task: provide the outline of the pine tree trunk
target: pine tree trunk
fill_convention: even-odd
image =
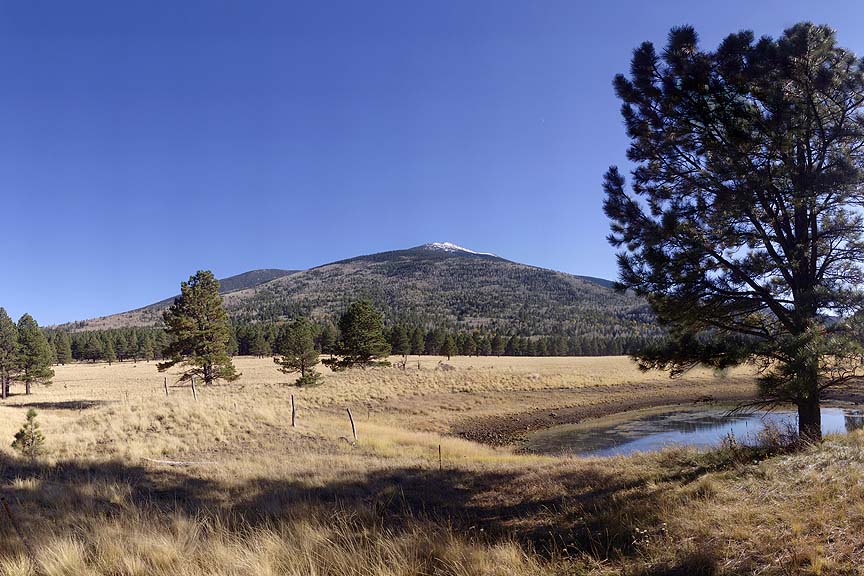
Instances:
[[[821,428],[821,412],[818,367],[817,363],[813,362],[799,374],[803,388],[806,392],[804,396],[797,401],[798,413],[798,426],[800,438],[805,441],[817,443],[822,441]]]
[[[25,394],[29,396],[30,394],[31,396],[31,382],[29,381],[28,380],[25,384]]]
[[[822,441],[821,424],[821,409],[820,402],[818,395],[810,399],[798,403],[798,425],[799,435],[801,439],[809,442],[818,443]]]

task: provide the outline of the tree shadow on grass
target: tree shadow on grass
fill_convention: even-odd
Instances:
[[[93,408],[110,404],[116,404],[116,401],[94,400],[77,400],[75,401],[46,401],[42,402],[38,401],[10,405],[11,407],[40,409],[49,410],[73,410],[78,411]]]
[[[664,491],[661,482],[625,477],[598,464],[569,466],[543,472],[535,478],[526,470],[442,470],[414,467],[377,469],[366,472],[347,472],[322,486],[296,479],[257,478],[233,485],[196,476],[194,470],[171,469],[119,462],[62,462],[50,467],[0,454],[0,494],[11,502],[23,531],[37,541],[40,533],[74,528],[84,516],[107,519],[118,518],[134,509],[166,517],[180,512],[192,518],[218,517],[223,525],[238,530],[301,520],[306,513],[320,518],[349,517],[356,523],[383,526],[392,533],[406,533],[420,522],[446,527],[465,538],[489,544],[514,540],[545,558],[586,554],[599,560],[625,558],[636,553],[640,530],[659,525],[657,514]],[[0,522],[0,554],[21,549],[12,532]],[[125,505],[93,486],[125,486]]]

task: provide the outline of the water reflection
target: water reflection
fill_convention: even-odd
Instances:
[[[864,428],[864,412],[855,410],[857,411],[850,411],[844,414],[845,425],[846,433]]]
[[[715,445],[730,433],[741,441],[753,441],[758,433],[770,424],[779,427],[797,427],[797,414],[792,410],[782,410],[729,414],[730,406],[711,406],[707,407],[668,408],[627,413],[580,424],[559,426],[531,434],[527,439],[526,450],[542,453],[572,453],[589,456],[605,456],[655,450],[674,444],[704,447]],[[864,412],[858,408],[822,408],[822,434],[844,433],[864,428]]]

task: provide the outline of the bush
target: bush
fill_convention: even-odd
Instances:
[[[45,441],[44,435],[39,429],[40,425],[36,420],[37,414],[36,410],[32,408],[28,410],[25,423],[20,430],[16,433],[12,448],[18,451],[23,455],[32,459],[37,457],[45,453],[44,445]]]
[[[322,378],[321,374],[313,370],[307,370],[305,374],[301,376],[295,381],[295,385],[302,387],[312,387],[320,385],[322,382]]]

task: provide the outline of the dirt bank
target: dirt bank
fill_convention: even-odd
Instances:
[[[577,423],[587,419],[597,418],[628,411],[659,406],[715,402],[732,403],[747,401],[754,399],[754,394],[739,387],[734,387],[729,390],[716,390],[707,395],[704,391],[674,390],[665,390],[645,395],[644,386],[634,386],[629,399],[622,399],[622,386],[610,387],[610,392],[614,389],[614,394],[609,393],[610,399],[587,404],[573,405],[563,404],[546,408],[478,418],[468,418],[454,424],[451,431],[454,435],[473,441],[498,446],[518,444],[526,433],[558,425]]]

